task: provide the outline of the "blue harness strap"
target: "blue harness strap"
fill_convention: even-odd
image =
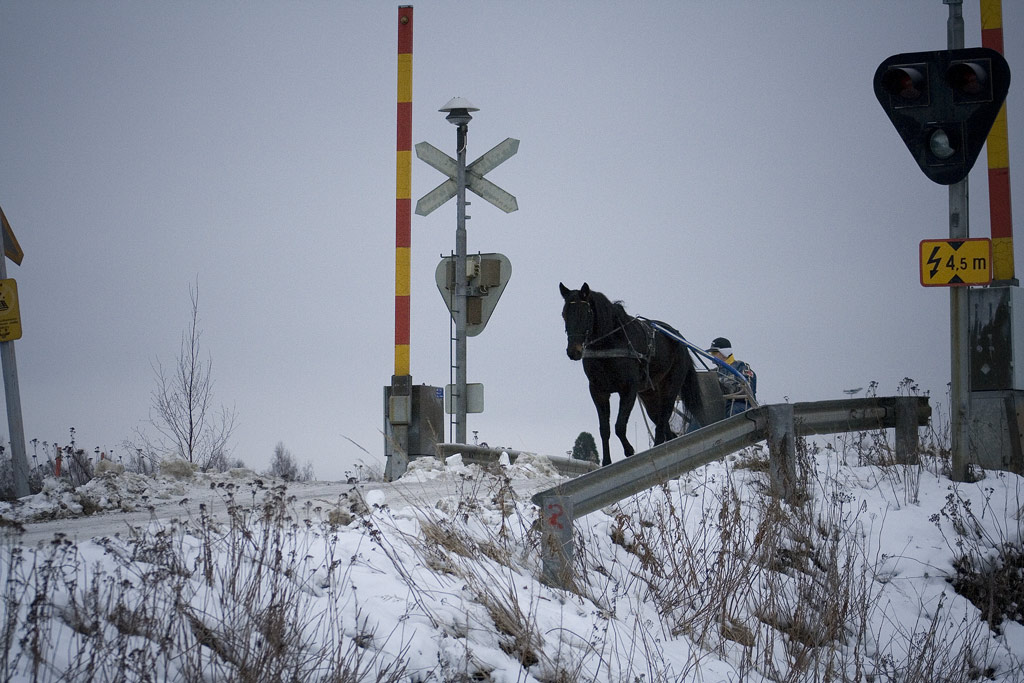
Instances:
[[[721,360],[710,355],[705,350],[698,347],[687,340],[676,330],[666,324],[659,321],[647,320],[657,331],[674,340],[685,345],[688,349],[696,354],[702,360],[706,359],[711,361],[718,366],[726,369],[742,381],[749,386],[747,378],[735,368]]]

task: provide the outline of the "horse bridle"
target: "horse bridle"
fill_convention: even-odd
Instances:
[[[584,327],[585,331],[582,335],[582,340],[581,345],[585,352],[588,345],[590,334],[592,333],[594,320],[594,313],[593,308],[589,301],[582,299],[578,299],[567,303],[570,306],[581,304],[586,306],[587,316],[587,321]],[[568,342],[571,344],[574,340],[569,334],[567,329]]]

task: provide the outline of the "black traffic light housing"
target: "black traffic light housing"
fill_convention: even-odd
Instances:
[[[911,153],[928,178],[939,184],[951,185],[965,178],[973,166],[1006,97],[1010,80],[1009,66],[1000,53],[987,47],[899,54],[885,59],[876,70],[873,82],[876,96]]]

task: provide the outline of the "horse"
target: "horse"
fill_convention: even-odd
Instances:
[[[627,438],[627,424],[637,397],[655,425],[655,445],[676,437],[669,425],[677,397],[681,397],[686,408],[692,414],[700,414],[701,406],[698,378],[692,357],[684,344],[658,331],[654,323],[681,337],[677,331],[663,323],[629,315],[620,302],[613,302],[604,294],[590,289],[586,282],[579,290],[570,290],[560,282],[559,287],[564,303],[562,312],[567,338],[567,356],[574,361],[581,360],[588,380],[590,393],[598,414],[604,466],[610,465],[610,394],[619,394],[619,407],[614,431],[622,445],[626,458],[636,452]]]

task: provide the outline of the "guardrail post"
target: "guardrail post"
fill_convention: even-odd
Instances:
[[[543,499],[540,506],[542,533],[541,541],[542,549],[542,581],[550,585],[565,589],[571,587],[571,573],[574,554],[573,539],[573,509],[572,498],[565,496],[550,496]]]
[[[796,435],[793,404],[768,405],[768,443],[770,459],[769,469],[771,493],[791,503],[797,502]]]
[[[914,465],[920,462],[919,452],[918,413],[918,399],[914,397],[897,397],[895,403],[895,457],[898,464]]]

